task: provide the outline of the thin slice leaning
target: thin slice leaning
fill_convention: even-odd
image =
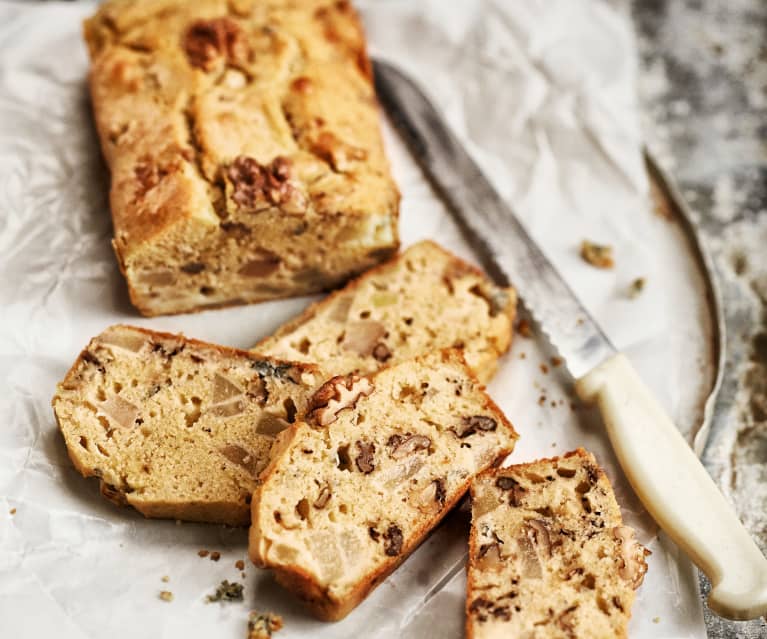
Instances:
[[[568,639],[584,637],[603,639],[624,638],[636,589],[640,586],[647,568],[645,557],[649,552],[634,539],[634,530],[624,525],[609,481],[591,453],[578,449],[561,457],[489,471],[479,476],[472,486],[473,507],[467,597],[467,638],[488,639],[514,636],[527,639]]]
[[[253,347],[256,352],[293,361],[318,362],[331,374],[366,373],[443,348],[462,348],[467,362],[474,370],[481,381],[488,381],[496,370],[498,357],[508,350],[511,339],[516,300],[514,289],[495,286],[482,272],[430,241],[424,241],[414,245],[398,256],[358,278],[339,291],[308,308],[305,312]]]
[[[271,460],[253,497],[249,555],[257,565],[274,569],[277,580],[300,597],[321,620],[339,620],[364,599],[371,590],[391,573],[417,546],[467,490],[473,476],[503,459],[512,449],[517,436],[509,422],[483,390],[457,350],[444,350],[379,371],[368,377],[336,377],[323,384],[310,402],[306,422],[298,422],[280,435]]]
[[[148,517],[244,525],[250,522],[249,503],[259,473],[267,464],[274,436],[293,422],[321,382],[318,371],[309,364],[292,364],[173,335],[126,326],[113,326],[91,340],[57,388],[53,401],[54,412],[73,463],[81,475],[100,477],[103,495],[117,503],[131,505]]]

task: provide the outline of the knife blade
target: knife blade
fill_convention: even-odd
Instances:
[[[467,238],[477,251],[487,271],[501,284],[508,278],[514,285],[529,312],[560,353],[572,375],[578,378],[616,353],[611,343],[484,175],[481,170],[420,90],[410,79],[389,65],[376,61],[374,65],[377,92],[385,110],[409,143],[416,158],[443,196],[457,220],[467,233]]]
[[[583,400],[598,405],[615,454],[635,492],[659,525],[708,576],[713,585],[707,604],[716,613],[734,619],[751,619],[767,614],[767,561],[680,433],[646,387],[625,356],[618,352],[485,176],[418,85],[392,65],[376,60],[374,64],[375,85],[381,104],[481,258],[490,275],[501,283],[511,282],[539,327],[562,356],[575,381],[576,391]]]

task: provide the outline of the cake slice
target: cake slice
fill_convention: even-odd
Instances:
[[[337,376],[322,385],[310,402],[305,422],[298,422],[282,433],[253,498],[249,553],[256,565],[274,570],[277,580],[300,597],[320,620],[340,620],[393,571],[417,546],[467,490],[474,475],[502,459],[512,449],[517,436],[509,422],[484,391],[465,364],[460,351],[444,350],[387,368],[369,376]]]
[[[625,636],[635,590],[640,586],[647,568],[644,557],[650,553],[634,540],[634,531],[624,525],[609,480],[589,452],[579,449],[563,456],[486,472],[476,479],[471,488],[473,505],[468,574],[467,612],[467,638],[472,639],[515,637],[528,639],[569,638],[611,639]]]
[[[318,362],[331,374],[366,373],[442,348],[462,348],[467,362],[474,370],[481,381],[487,381],[495,371],[498,357],[509,349],[516,299],[513,289],[497,287],[480,271],[428,240],[414,245],[398,256],[358,278],[339,291],[308,308],[305,312],[254,347],[257,352],[293,361]]]
[[[287,363],[178,336],[125,326],[113,326],[92,340],[58,386],[53,401],[54,412],[73,463],[81,475],[100,477],[103,495],[119,504],[130,504],[146,516],[240,525],[250,522],[249,505],[259,472],[266,466],[275,435],[294,421],[322,380],[313,365]]]

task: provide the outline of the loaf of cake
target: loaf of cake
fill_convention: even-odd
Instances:
[[[397,257],[359,277],[344,288],[308,308],[305,312],[254,347],[255,352],[294,361],[319,362],[330,374],[367,373],[438,349],[452,347],[462,348],[467,362],[481,381],[488,381],[496,369],[498,357],[509,349],[516,302],[514,289],[496,287],[482,272],[430,241],[423,241],[412,246]]]
[[[375,95],[360,20],[349,2],[330,0],[107,0],[85,24],[85,36],[92,62],[90,85],[96,125],[111,176],[110,202],[114,226],[114,248],[134,305],[145,315],[175,313],[310,293],[335,287],[394,253],[398,245],[397,222],[399,199],[383,150]]]
[[[148,517],[244,525],[250,522],[249,504],[259,472],[266,466],[275,436],[294,421],[321,382],[317,369],[307,364],[291,364],[174,335],[125,326],[113,326],[92,340],[57,387],[52,406],[72,461],[81,475],[100,477],[102,495],[119,504],[129,504]]]
[[[389,367],[369,376],[336,376],[321,386],[308,404],[305,423],[299,421],[279,435],[270,461],[253,496],[249,551],[256,565],[274,570],[277,580],[303,600],[320,620],[340,620],[393,571],[417,546],[467,490],[473,476],[503,459],[512,449],[517,435],[465,364],[459,350],[444,350]]]
[[[561,457],[489,471],[477,478],[472,485],[472,521],[468,575],[467,613],[467,638],[472,639],[515,637],[534,639],[611,639],[625,637],[635,590],[640,586],[647,568],[644,556],[649,553],[634,539],[634,531],[624,525],[609,481],[590,453],[579,449]]]

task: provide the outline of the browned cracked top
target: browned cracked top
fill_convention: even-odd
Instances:
[[[349,3],[320,0],[195,0],[110,0],[85,25],[85,35],[92,59],[91,88],[97,125],[112,176],[111,200],[118,250],[126,260],[136,248],[168,226],[189,217],[215,228],[237,210],[278,206],[287,215],[354,215],[373,211],[396,215],[398,196],[383,152],[369,62],[358,17]]]

